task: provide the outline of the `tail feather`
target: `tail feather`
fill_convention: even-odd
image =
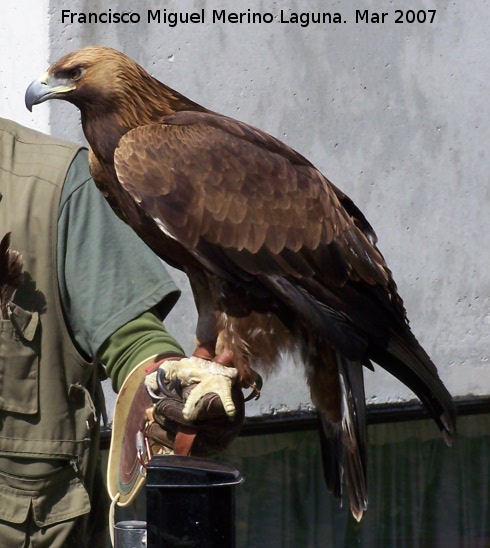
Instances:
[[[319,413],[321,425],[320,436],[320,443],[322,458],[323,471],[326,485],[329,491],[331,491],[338,500],[342,503],[343,464],[343,453],[342,428],[341,423],[329,421],[325,413]]]
[[[342,435],[345,457],[345,473],[351,512],[358,522],[361,518],[368,505],[367,483],[367,444],[365,398],[362,363],[348,360],[337,354],[337,361],[339,368],[339,375],[342,394]]]
[[[438,375],[436,367],[412,334],[409,332],[409,337],[402,338],[394,333],[385,350],[373,349],[370,357],[412,390],[424,405],[431,415],[438,426],[447,444],[451,446],[452,436],[456,430],[456,414],[451,395],[442,382]]]
[[[343,478],[345,474],[349,503],[351,511],[356,520],[360,521],[368,504],[367,481],[367,446],[365,400],[362,363],[348,360],[336,352],[336,361],[341,395],[340,404],[340,421],[333,421],[328,413],[319,411],[319,415],[322,428],[320,434],[323,467],[325,479],[328,488],[342,504],[343,486]]]

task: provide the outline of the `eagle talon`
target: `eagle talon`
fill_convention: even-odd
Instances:
[[[165,384],[165,377],[166,373],[164,369],[160,367],[157,372],[156,379],[158,387],[161,392],[165,392],[166,389]]]
[[[169,383],[169,388],[176,391],[181,398],[183,389],[182,381],[177,377],[176,377]]]
[[[161,367],[155,372],[151,373],[146,377],[145,382],[146,387],[147,391],[153,400],[161,400],[169,397],[174,398],[175,396],[170,390],[165,383],[166,371]],[[157,387],[159,392],[158,394],[156,393]]]
[[[160,391],[163,396],[174,398],[175,396],[171,391],[172,386],[168,387],[165,383],[166,370],[161,367],[160,367],[157,372],[156,379],[157,384]]]
[[[146,387],[146,389],[151,398],[156,401],[157,400],[161,400],[165,398],[166,396],[157,395],[151,386],[149,386],[145,381]]]
[[[162,366],[157,370],[156,377],[156,381],[159,389],[162,395],[171,398],[175,397],[174,390],[181,398],[182,394],[182,383],[180,379],[176,377],[171,380],[167,385],[165,381],[167,372]]]
[[[251,384],[246,388],[251,388],[251,392],[245,397],[244,401],[245,403],[252,400],[252,399],[257,400],[260,398],[261,393],[261,389],[263,386],[263,381],[262,377],[258,374],[257,375],[257,379]]]

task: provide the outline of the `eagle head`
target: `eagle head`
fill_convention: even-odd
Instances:
[[[69,53],[51,65],[47,71],[29,85],[26,91],[25,100],[26,107],[31,111],[33,106],[51,99],[60,99],[70,102],[81,110],[82,122],[85,132],[94,121],[104,120],[115,115],[118,126],[129,129],[142,125],[161,121],[162,117],[180,110],[194,110],[205,111],[205,109],[156,79],[133,60],[121,52],[111,48],[102,46],[89,46]]]
[[[75,105],[83,111],[96,103],[99,109],[106,109],[118,103],[118,95],[122,96],[128,87],[132,79],[127,76],[134,71],[138,72],[139,66],[124,54],[111,48],[100,46],[91,46],[74,51],[64,56],[50,66],[47,71],[29,85],[26,91],[25,98],[26,107],[31,111],[33,106],[51,99],[60,99],[65,100]]]

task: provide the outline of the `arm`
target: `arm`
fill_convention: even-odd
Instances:
[[[165,318],[178,299],[180,292],[158,257],[138,238],[134,232],[115,215],[90,177],[87,160],[87,150],[82,150],[74,160],[66,177],[59,208],[58,233],[58,276],[62,306],[71,335],[80,352],[89,360],[99,356],[103,345],[121,328],[128,325],[126,333],[135,327],[131,323],[149,310],[156,312],[160,318]],[[157,327],[155,319],[149,327],[156,333],[164,331],[164,327]]]
[[[163,356],[180,358],[184,356],[184,351],[177,341],[167,332],[156,312],[152,310],[145,313],[121,327],[103,343],[98,354],[98,361],[106,366],[107,373],[112,380],[114,390],[118,392],[127,375],[140,363],[158,354]]]

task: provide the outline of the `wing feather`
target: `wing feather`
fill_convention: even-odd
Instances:
[[[378,283],[387,284],[389,275],[381,255],[371,242],[376,238],[371,227],[350,200],[337,189],[303,157],[276,139],[248,125],[211,113],[181,112],[165,118],[162,123],[142,126],[128,132],[120,141],[114,156],[114,165],[120,183],[146,213],[155,219],[185,247],[196,250],[203,241],[228,249],[255,254],[264,247],[273,256],[283,255],[283,259],[276,262],[279,273],[292,271],[280,266],[288,252],[313,251],[335,245],[337,251],[326,255],[337,258],[344,266],[331,265],[337,274],[342,272],[354,279],[362,279],[369,284]],[[240,254],[233,253],[239,263]]]

